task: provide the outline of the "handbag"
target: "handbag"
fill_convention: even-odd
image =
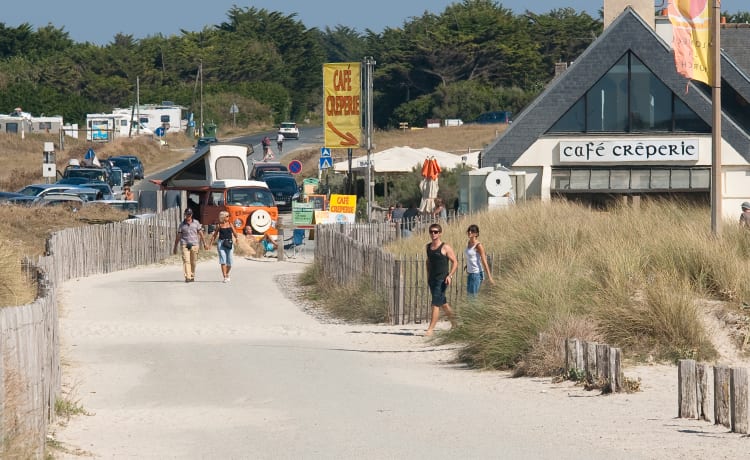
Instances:
[[[225,239],[227,240],[222,240],[222,246],[224,249],[231,250],[233,247],[233,240],[231,239]]]

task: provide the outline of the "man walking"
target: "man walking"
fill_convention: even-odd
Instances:
[[[457,268],[457,260],[454,251],[451,246],[441,241],[442,227],[438,224],[432,224],[429,228],[429,234],[432,241],[426,245],[427,258],[426,265],[428,280],[428,284],[431,294],[432,316],[425,336],[432,336],[439,317],[441,308],[451,322],[452,326],[456,326],[453,312],[447,301],[446,292],[447,288],[451,283]]]
[[[284,136],[282,133],[278,133],[277,137],[277,141],[276,141],[279,154],[281,156],[283,149]]]
[[[193,209],[187,208],[184,213],[184,218],[179,227],[176,236],[172,253],[177,254],[178,244],[182,249],[183,270],[186,283],[195,281],[195,272],[197,260],[197,255],[201,245],[207,249],[202,226],[199,221],[193,218]]]

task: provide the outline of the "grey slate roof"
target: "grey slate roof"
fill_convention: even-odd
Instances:
[[[551,82],[539,96],[527,106],[503,134],[493,143],[488,146],[483,156],[483,164],[488,165],[500,164],[509,167],[569,109],[583,95],[628,51],[632,51],[656,76],[708,124],[712,125],[711,99],[691,82],[689,92],[685,93],[687,80],[676,72],[672,50],[629,6],[584,52],[563,74]],[[750,81],[748,75],[750,67],[746,67],[744,72],[740,71],[739,63],[728,57],[728,49],[735,50],[734,37],[728,37],[722,56],[722,78],[747,100],[750,100]],[[750,137],[725,116],[722,116],[722,136],[750,163]],[[750,56],[750,52],[746,51],[738,56],[743,59]],[[722,33],[722,40],[725,35],[728,29]]]

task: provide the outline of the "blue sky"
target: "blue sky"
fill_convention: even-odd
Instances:
[[[130,0],[105,6],[100,3],[80,2],[66,2],[58,0],[37,0],[26,6],[19,4],[12,8],[4,8],[0,21],[9,27],[16,27],[23,23],[29,23],[35,28],[49,23],[58,28],[64,28],[73,40],[79,42],[87,41],[101,45],[108,44],[117,33],[132,34],[136,39],[160,33],[166,35],[179,34],[181,29],[195,31],[225,22],[227,11],[235,5],[242,8],[249,7],[263,8],[288,14],[297,13],[296,17],[308,27],[317,27],[321,29],[342,24],[359,31],[370,29],[380,33],[385,27],[399,27],[411,17],[419,16],[426,11],[439,14],[454,0],[255,0],[250,2],[237,0],[202,0],[160,1]],[[572,7],[596,17],[603,4],[603,0],[511,0],[497,2],[519,15],[527,9],[540,14],[557,8]],[[722,11],[737,12],[750,10],[746,0],[722,0]],[[654,0],[655,4],[661,4],[663,0]]]

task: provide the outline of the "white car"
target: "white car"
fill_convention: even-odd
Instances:
[[[292,122],[282,122],[279,127],[278,133],[283,135],[285,139],[299,139],[299,129],[296,123]]]

